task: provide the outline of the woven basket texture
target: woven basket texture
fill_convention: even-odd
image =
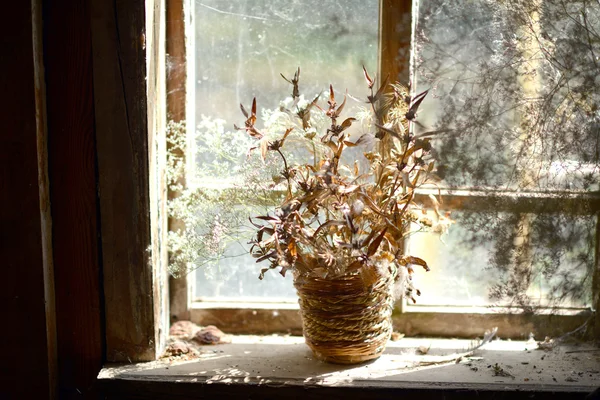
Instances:
[[[393,306],[392,286],[395,274],[378,275],[373,279],[374,274],[355,273],[332,279],[309,277],[296,278],[294,284],[298,293],[305,340],[317,358],[323,361],[341,364],[352,364],[359,363],[379,357],[384,350],[392,332],[392,323],[391,318]]]

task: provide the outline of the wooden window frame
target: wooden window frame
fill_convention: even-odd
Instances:
[[[3,91],[0,144],[0,220],[3,228],[0,242],[6,275],[0,283],[6,326],[2,352],[10,360],[2,370],[1,398],[73,398],[97,396],[96,378],[104,362],[131,362],[155,359],[161,354],[167,331],[166,254],[163,237],[166,232],[164,177],[161,170],[164,165],[164,100],[164,2],[160,0],[136,1],[67,0],[34,0],[8,3],[10,17],[2,27],[1,49],[11,60],[3,64],[0,80]]]
[[[91,0],[90,14],[91,18],[95,125],[98,180],[100,240],[103,286],[105,360],[109,362],[151,361],[157,359],[163,350],[168,332],[168,299],[166,237],[166,184],[164,170],[166,159],[165,120],[165,82],[164,59],[165,27],[164,0],[142,0],[111,2]]]
[[[575,329],[587,321],[591,312],[562,313],[558,315],[542,315],[528,316],[497,310],[461,312],[461,308],[449,308],[445,311],[438,307],[432,313],[432,307],[404,307],[401,303],[394,315],[394,325],[396,329],[409,335],[421,335],[461,337],[474,337],[482,334],[482,327],[498,326],[502,337],[525,338],[531,332],[541,335],[556,336]],[[300,317],[296,309],[284,304],[255,303],[237,307],[233,303],[195,302],[189,283],[185,277],[170,280],[171,320],[188,319],[203,325],[214,324],[230,332],[242,334],[284,332],[301,335],[302,329]],[[388,76],[399,81],[410,82],[409,67],[411,54],[412,0],[380,0],[379,76]],[[525,196],[508,193],[499,193],[493,196],[475,191],[445,191],[442,196],[445,207],[451,210],[496,211],[500,209],[524,212],[546,211],[566,206],[573,210],[585,205],[587,209],[596,210],[596,217],[600,211],[600,198],[592,194],[572,196],[566,199],[535,195]],[[169,93],[177,93],[168,98],[169,111],[176,121],[185,120],[186,104],[189,115],[190,105],[186,103],[186,82],[185,69],[181,68],[186,59],[186,34],[183,20],[193,21],[193,15],[185,17],[186,13],[194,12],[190,5],[184,6],[181,0],[168,0],[168,21],[177,21],[168,26],[168,52],[179,70],[168,76]],[[598,251],[600,236],[596,233],[596,267],[593,282],[593,302],[597,310],[600,303],[600,271]],[[600,322],[596,313],[596,327]],[[596,230],[600,233],[600,222]],[[187,49],[191,48],[188,41]]]

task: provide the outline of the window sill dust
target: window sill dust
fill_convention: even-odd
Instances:
[[[328,387],[342,387],[403,390],[434,389],[438,390],[521,391],[536,393],[562,393],[569,395],[590,393],[600,385],[600,351],[588,344],[560,345],[543,349],[534,341],[515,341],[495,339],[468,357],[454,358],[448,356],[466,351],[475,344],[470,340],[448,339],[406,338],[390,341],[384,354],[376,361],[350,366],[329,364],[317,361],[301,337],[276,335],[268,336],[240,336],[228,336],[232,343],[203,346],[190,357],[169,357],[158,361],[138,364],[106,366],[99,375],[100,384],[107,387],[116,382],[173,382],[198,385],[213,384],[267,386]]]

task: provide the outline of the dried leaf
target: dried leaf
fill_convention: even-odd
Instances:
[[[289,244],[288,245],[288,249],[292,257],[296,257],[297,255],[297,249],[296,242],[293,240],[295,239],[291,239]]]
[[[383,93],[388,85],[389,77],[389,75],[388,75],[374,96],[369,96],[368,98],[371,103],[375,103],[376,102],[380,99],[383,94]]]
[[[381,232],[370,244],[367,251],[367,256],[371,257],[375,254],[379,246],[380,245],[387,230],[387,225]]]
[[[270,269],[272,268],[264,268],[262,269],[261,270],[259,276],[259,280],[263,280],[264,278],[265,273]]]
[[[292,128],[288,128],[284,134],[281,140],[282,140],[282,143],[294,129],[292,126]]]
[[[277,254],[278,253],[274,250],[262,256],[257,258],[256,263],[258,263],[270,258]]]
[[[382,139],[385,135],[386,133],[391,134],[391,135],[399,140],[402,140],[400,134],[394,130],[392,129],[392,125],[388,123],[389,124],[382,125],[376,124],[374,125],[381,130],[377,132],[376,136],[378,139]]]
[[[334,114],[335,119],[336,118],[340,116],[346,104],[347,98],[347,91],[345,95],[344,94],[344,99],[342,103],[336,110]],[[348,120],[344,121],[345,122]],[[349,124],[348,127],[350,126]],[[354,119],[353,117],[352,119]],[[351,122],[350,123],[351,125]]]
[[[415,177],[411,183],[411,188],[416,188],[417,186],[418,180],[421,174],[422,170],[418,170],[415,176]]]
[[[280,74],[284,80],[293,85],[292,97],[295,98],[299,97],[299,91],[298,84],[299,82],[300,68],[298,68],[294,75],[294,77],[291,81],[287,78],[281,73]]]
[[[430,173],[433,171],[435,166],[435,162],[433,161],[431,161],[428,165],[427,172]]]
[[[343,131],[349,128],[356,119],[351,117],[344,120],[341,125],[341,131]]]
[[[430,269],[427,264],[424,260],[418,257],[410,256],[403,256],[398,260],[400,264],[405,266],[409,264],[412,264],[422,266],[426,271],[430,271]]]
[[[360,274],[365,287],[367,288],[371,288],[375,282],[377,282],[381,277],[379,273],[378,272],[377,268],[370,266],[360,269]]]
[[[416,113],[420,105],[426,96],[429,90],[424,90],[426,91],[422,92],[415,96],[409,110],[406,114],[406,118],[409,120],[413,120],[416,116]]]
[[[374,80],[370,77],[367,71],[365,66],[363,64],[363,70],[365,78],[368,84],[368,88],[370,89],[372,88],[374,84]]]
[[[291,84],[293,83],[281,73],[280,72],[281,77],[287,82]]]
[[[251,224],[257,228],[263,228],[263,225],[261,225],[254,223],[250,217],[248,219]]]
[[[243,114],[247,119],[249,116],[248,112],[247,112],[244,107],[240,102],[240,107]]]
[[[280,219],[276,217],[267,215],[268,216],[259,216],[255,217],[255,218],[268,221],[273,221],[280,222]]]
[[[438,129],[440,130],[429,131],[425,132],[415,135],[415,139],[420,138],[435,136],[444,133],[451,133],[455,132],[454,129]]]
[[[366,134],[361,135],[357,141],[354,143],[357,145],[368,145],[372,143],[374,141],[375,137],[373,134],[369,133],[364,133]]]

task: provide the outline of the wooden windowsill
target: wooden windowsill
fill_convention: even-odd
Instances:
[[[258,300],[255,298],[241,298],[230,299],[226,298],[221,299],[217,298],[202,299],[192,302],[191,309],[205,310],[216,309],[246,309],[277,310],[299,310],[299,306],[298,301],[288,300],[282,300],[278,301],[270,298],[263,301]],[[524,311],[518,307],[488,306],[466,306],[456,305],[452,306],[442,305],[405,305],[402,312],[411,313],[417,313],[424,312],[443,314],[447,313],[452,314],[520,314]],[[535,309],[535,313],[539,315],[558,315],[562,316],[585,315],[589,316],[592,311],[588,308],[567,307],[559,308],[548,308]]]
[[[536,345],[520,341],[495,340],[473,355],[458,361],[435,363],[442,356],[463,351],[471,344],[468,340],[447,339],[405,338],[390,343],[381,358],[373,362],[350,366],[327,364],[316,360],[300,336],[234,336],[231,344],[204,346],[198,359],[186,361],[162,361],[125,365],[108,365],[100,373],[98,382],[108,399],[125,398],[151,399],[210,398],[223,395],[229,398],[322,398],[326,397],[379,398],[402,395],[402,399],[455,398],[529,398],[534,397],[570,399],[582,398],[600,385],[600,353],[587,344],[557,347],[549,351],[535,350]],[[496,365],[508,374],[504,376],[494,373]],[[430,349],[425,355],[419,355],[419,346]]]
[[[527,339],[531,333],[540,338],[547,336],[558,337],[575,330],[590,321],[593,312],[586,310],[565,310],[551,314],[529,315],[514,311],[496,311],[486,308],[464,308],[406,307],[405,313],[394,312],[393,317],[394,329],[409,336],[473,338],[482,335],[484,331],[497,326],[500,337],[521,340]],[[228,303],[201,302],[193,304],[190,310],[191,322],[202,325],[215,325],[228,333],[244,335],[255,334],[287,333],[295,335],[302,335],[302,322],[297,304],[289,303],[274,304],[270,303],[245,303],[244,308],[238,303]]]

